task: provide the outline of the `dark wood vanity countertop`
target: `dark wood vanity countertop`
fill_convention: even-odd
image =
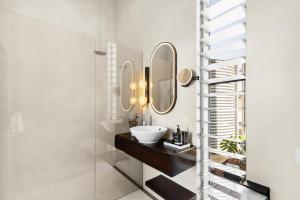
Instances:
[[[173,177],[186,170],[191,168],[191,167],[195,166],[196,162],[196,148],[193,146],[190,148],[183,150],[179,150],[167,147],[163,145],[164,138],[157,143],[153,144],[145,144],[139,143],[135,137],[132,137],[130,133],[125,133],[123,134],[119,134],[115,136],[115,147],[118,149],[123,151],[129,155],[141,161],[171,177]]]

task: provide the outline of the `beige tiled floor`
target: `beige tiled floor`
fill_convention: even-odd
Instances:
[[[126,196],[119,199],[120,200],[151,200],[151,198],[145,194],[142,190],[137,190],[139,191],[136,191]]]
[[[95,199],[95,195],[94,191],[95,183],[94,181],[95,177],[95,171],[89,171],[61,180],[57,181],[47,184],[36,184],[30,188],[26,188],[22,191],[19,185],[14,189],[12,188],[11,194],[8,199],[11,200],[54,200],[52,199],[61,200],[90,200]],[[97,199],[102,200],[109,200],[118,199],[127,194],[131,194],[133,192],[138,190],[138,188],[115,169],[102,159],[98,159],[97,164],[97,185],[96,189],[97,195]],[[135,199],[144,200],[141,198],[133,198]]]
[[[98,159],[97,164],[97,178],[96,183],[97,187],[96,188],[97,194],[96,199],[102,200],[108,200],[117,199],[127,194],[129,194],[139,189],[131,182],[105,161],[101,159]]]

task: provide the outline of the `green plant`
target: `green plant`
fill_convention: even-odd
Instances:
[[[245,151],[245,146],[244,142],[246,141],[246,136],[244,135],[239,135],[241,136],[234,137],[230,139],[225,139],[221,141],[220,146],[221,150],[226,151],[232,153],[239,153],[243,154]],[[239,142],[236,141],[238,140]]]
[[[232,153],[238,153],[239,151],[237,146],[237,142],[236,142],[229,140],[223,139],[225,140],[222,140],[220,144],[220,148],[224,151],[226,151]]]

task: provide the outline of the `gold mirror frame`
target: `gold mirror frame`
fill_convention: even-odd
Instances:
[[[174,83],[173,92],[174,96],[172,100],[172,102],[169,108],[165,111],[160,111],[156,109],[152,102],[153,100],[151,84],[149,84],[150,103],[153,110],[157,113],[162,115],[165,114],[169,113],[174,107],[176,103],[177,97],[177,75],[176,77],[177,71],[177,52],[175,46],[168,42],[162,42],[156,46],[152,53],[150,61],[150,74],[149,72],[150,79],[150,83],[153,83],[152,79],[153,75],[152,73],[153,65],[153,59],[155,54],[161,46],[167,45],[172,51],[173,58],[173,79]]]
[[[134,81],[134,68],[133,63],[129,60],[125,61],[122,65],[120,75],[120,104],[123,111],[128,112],[132,109],[133,105],[131,103],[129,98],[129,102],[130,104],[130,105],[128,109],[124,108],[122,100],[124,98],[122,94],[122,91],[124,87],[122,83],[123,77],[123,71],[125,66],[128,65],[130,66],[131,70],[131,83],[135,82]],[[133,97],[134,97],[134,91],[132,90],[129,87],[125,89],[131,90],[131,96],[130,98]]]

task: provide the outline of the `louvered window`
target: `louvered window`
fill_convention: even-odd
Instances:
[[[201,178],[200,187],[201,199],[218,199],[223,200],[240,199],[241,186],[234,182],[244,182],[246,175],[246,149],[245,142],[246,138],[245,133],[245,107],[246,89],[245,84],[246,76],[245,72],[246,64],[245,52],[246,44],[246,0],[199,0],[199,35],[198,33],[199,45],[198,49],[199,57],[198,63],[200,67],[199,100],[198,128],[199,134],[199,166],[198,170]]]

